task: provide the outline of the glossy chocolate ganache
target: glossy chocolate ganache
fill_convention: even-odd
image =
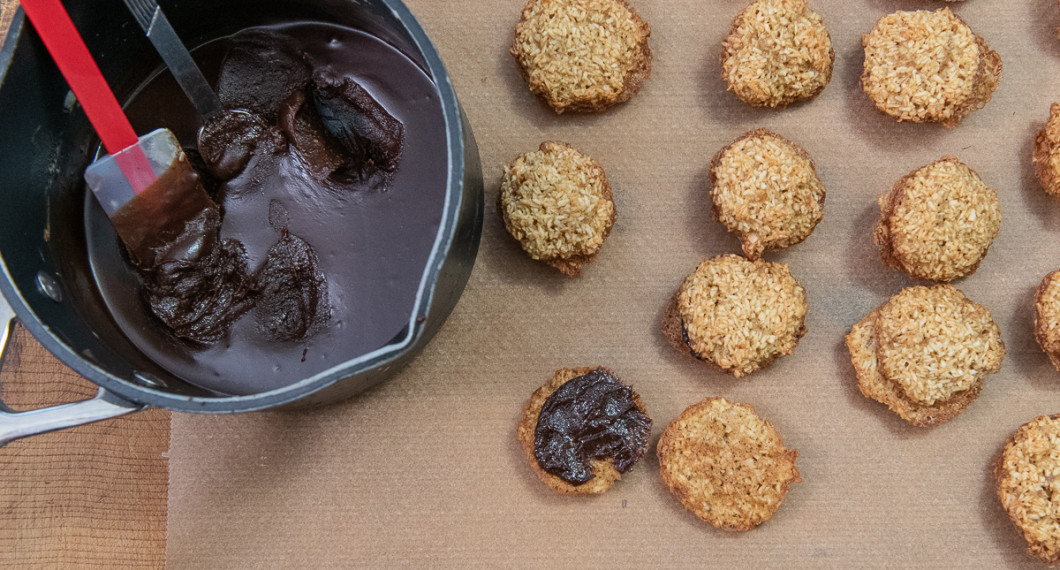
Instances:
[[[146,251],[131,252],[120,245],[106,216],[90,197],[85,203],[89,250],[97,285],[115,320],[133,343],[160,366],[187,381],[227,394],[257,393],[290,384],[388,344],[405,334],[423,273],[436,236],[444,204],[447,167],[444,120],[435,84],[416,63],[376,37],[355,30],[316,22],[247,29],[194,50],[193,55],[215,85],[225,110],[202,122],[167,72],[148,80],[125,109],[138,133],[165,126],[176,134],[213,202],[186,224],[178,235]]]

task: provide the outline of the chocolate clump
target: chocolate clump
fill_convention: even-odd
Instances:
[[[322,75],[313,78],[307,89],[294,92],[280,107],[279,124],[290,143],[297,150],[303,164],[311,175],[320,182],[329,179],[364,181],[378,173],[392,173],[397,169],[403,145],[404,129],[402,123],[389,114],[363,87],[350,78],[335,80]]]
[[[348,77],[335,82],[319,75],[314,78],[311,90],[313,106],[328,134],[335,139],[352,159],[387,172],[393,172],[397,167],[403,143],[403,125],[360,85]]]
[[[201,158],[205,169],[219,181],[227,181],[239,175],[246,167],[257,148],[264,143],[272,143],[273,148],[278,145],[272,140],[270,128],[262,118],[255,114],[240,109],[223,111],[208,119],[199,134],[197,151]]]
[[[615,469],[621,473],[628,472],[647,450],[652,422],[637,406],[633,399],[632,388],[622,385],[619,380],[604,370],[598,369],[566,382],[547,398],[540,411],[534,439],[534,455],[539,465],[546,471],[575,486],[583,484],[593,479],[592,460],[611,459]]]
[[[263,117],[266,121],[273,122],[278,118],[280,106],[296,92],[303,90],[309,81],[311,72],[302,55],[285,36],[275,31],[266,29],[254,29],[241,32],[231,46],[226,56],[218,80],[218,95],[225,108],[249,110]]]
[[[194,219],[186,223],[184,232],[163,247],[157,249],[152,263],[137,266],[143,281],[145,299],[153,314],[166,325],[175,336],[203,345],[212,344],[224,338],[235,321],[252,309],[263,335],[274,341],[300,341],[322,328],[331,319],[326,280],[319,268],[316,252],[307,242],[283,228],[280,240],[270,247],[262,267],[253,273],[249,272],[245,247],[238,240],[220,240],[220,216],[217,208],[205,209]]]
[[[254,311],[258,324],[266,335],[276,341],[295,341],[303,339],[327,322],[329,314],[326,280],[319,269],[316,253],[308,243],[284,229],[280,240],[268,250],[266,262],[256,277],[260,288],[260,295]]]
[[[305,169],[315,180],[324,181],[337,172],[344,172],[357,167],[353,157],[345,154],[342,150],[327,134],[320,119],[310,105],[306,105],[305,92],[299,91],[292,95],[284,104],[280,112],[279,124],[290,143],[297,151],[297,155]]]
[[[221,220],[217,208],[209,208],[185,224],[185,229],[177,238],[158,250],[151,263],[137,266],[143,281],[144,296],[152,312],[178,337],[204,344],[216,342],[225,336],[231,324],[252,307],[256,291],[256,283],[248,274],[246,253],[242,244],[234,240],[221,240],[219,236]]]

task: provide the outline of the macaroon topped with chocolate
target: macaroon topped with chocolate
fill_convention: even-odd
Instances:
[[[646,451],[649,444],[652,422],[639,395],[619,380],[611,370],[603,367],[557,369],[551,380],[532,394],[518,427],[518,437],[537,476],[556,492],[564,494],[598,494],[610,489],[623,473],[630,471]]]

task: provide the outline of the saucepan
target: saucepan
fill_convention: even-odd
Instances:
[[[317,21],[357,28],[383,39],[419,65],[437,84],[444,117],[448,164],[444,209],[407,326],[388,344],[367,354],[353,354],[339,365],[283,387],[259,393],[234,395],[207,390],[167,372],[138,350],[113,320],[93,280],[86,246],[84,169],[95,156],[100,143],[30,24],[17,11],[0,54],[0,270],[0,355],[16,320],[61,361],[99,387],[96,398],[17,414],[0,403],[0,446],[18,438],[126,414],[149,406],[184,412],[221,413],[246,412],[282,406],[327,404],[356,394],[390,376],[424,347],[454,308],[471,273],[481,235],[483,212],[483,183],[476,144],[439,54],[407,7],[395,0],[191,0],[162,2],[162,8],[185,43],[195,46],[251,26],[297,21]],[[120,0],[66,3],[74,21],[119,99],[124,101],[162,63]]]

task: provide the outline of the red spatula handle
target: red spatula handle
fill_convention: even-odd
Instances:
[[[60,0],[22,0],[21,5],[61,71],[109,153],[114,154],[137,142],[137,136],[68,15]]]

